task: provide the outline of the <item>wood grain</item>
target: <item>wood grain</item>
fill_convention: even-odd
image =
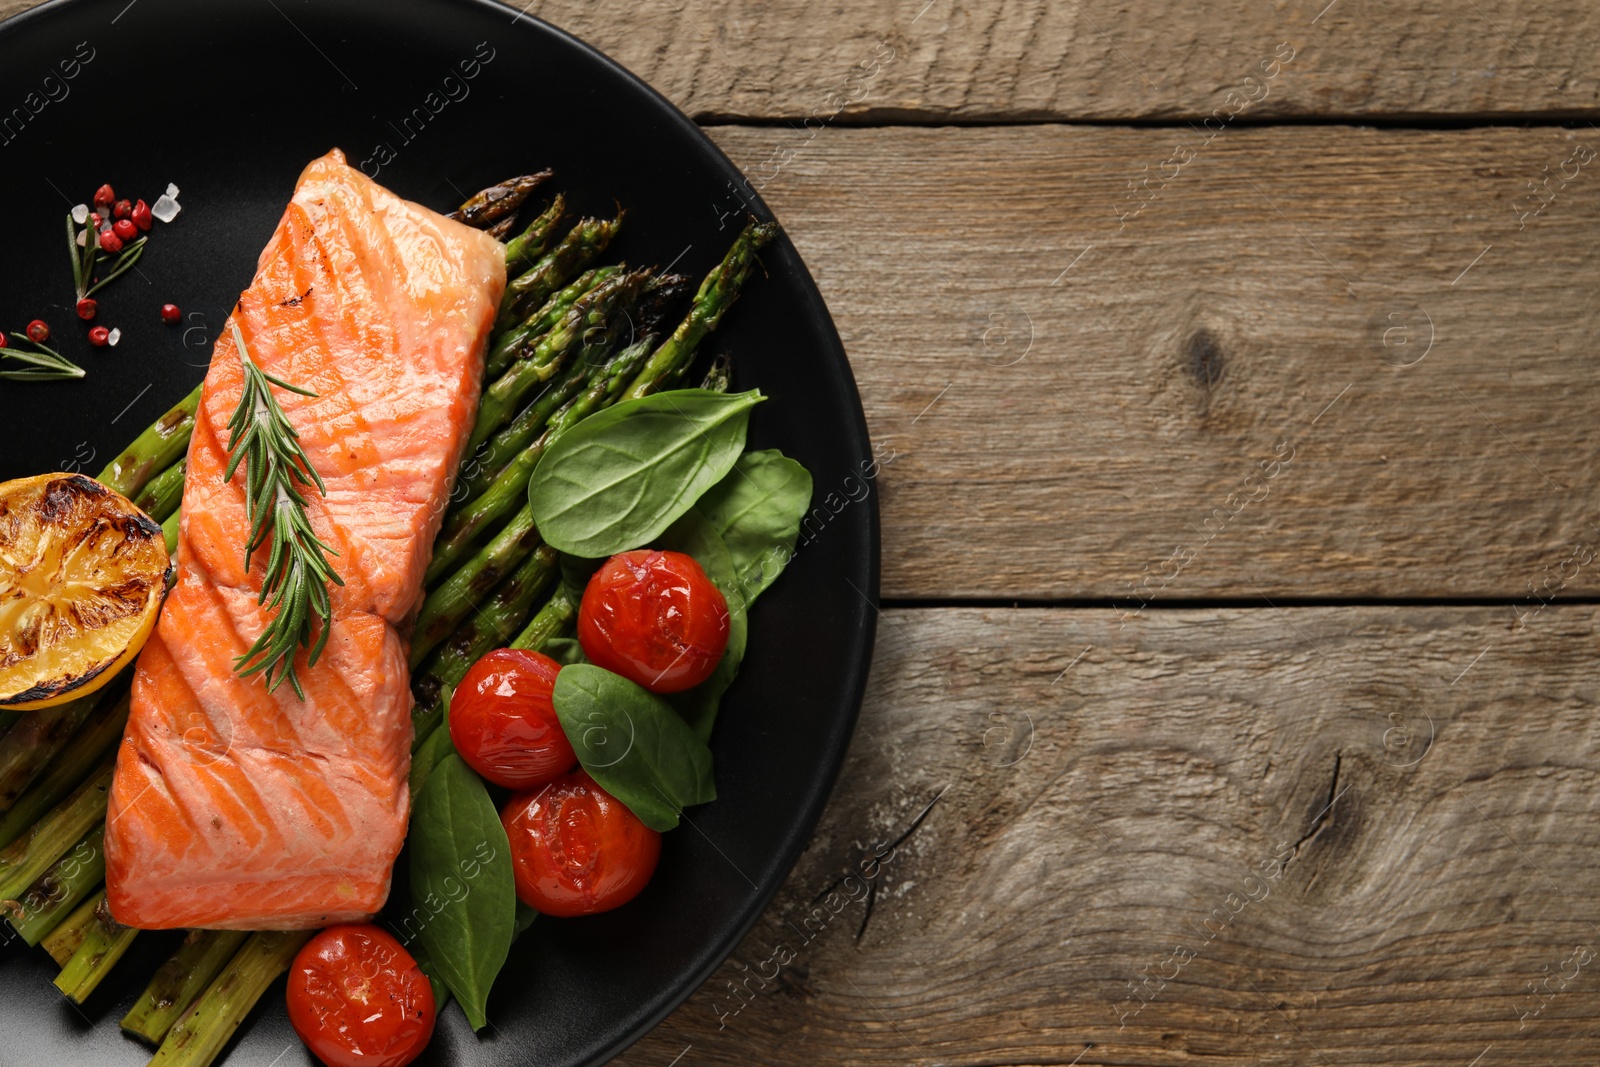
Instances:
[[[925,0],[854,5],[843,0],[700,0],[635,3],[536,0],[524,9],[592,43],[644,78],[690,115],[702,120],[802,120],[815,114],[836,122],[929,122],[1189,120],[1238,107],[1235,91],[1256,97],[1240,118],[1485,116],[1595,117],[1600,90],[1600,21],[1592,6],[1565,0],[1527,0],[1509,5],[1453,0],[1391,6],[1351,0],[1231,0],[1209,4],[1194,0],[983,0],[977,3]],[[1284,42],[1296,55],[1263,89],[1246,84]],[[0,18],[34,7],[33,0],[0,0]]]
[[[1426,1064],[1477,1065],[1590,1063],[1600,1056],[1600,959],[1578,966],[1574,947],[1600,952],[1593,885],[1600,862],[1600,724],[1593,712],[1600,690],[1592,664],[1600,610],[1552,607],[1520,634],[1509,634],[1504,608],[1378,608],[1155,611],[1120,633],[1090,610],[899,610],[886,612],[862,723],[841,781],[811,848],[758,926],[704,987],[618,1063],[660,1067],[691,1045],[681,1064],[1182,1065]],[[868,918],[865,882],[828,888],[872,855],[882,854]],[[884,850],[935,795],[940,798],[919,828],[890,853]],[[1148,973],[1142,1011],[1123,998]],[[1539,1014],[1527,985],[1549,981]],[[1180,945],[1194,958],[1164,964]],[[784,945],[795,957],[773,976]]]
[[[1566,565],[1571,544],[1600,541],[1594,502],[1600,479],[1592,414],[1600,408],[1600,365],[1593,360],[1600,258],[1589,236],[1600,221],[1599,136],[1551,128],[1408,131],[1312,127],[1229,129],[1207,144],[1187,131],[1027,126],[1023,128],[826,130],[820,133],[725,127],[712,132],[773,206],[812,270],[846,341],[874,437],[894,457],[881,476],[885,597],[1162,599],[1202,597],[1522,597],[1600,593],[1596,567]],[[1134,216],[1126,185],[1146,166],[1171,177]],[[1539,215],[1521,197],[1545,167],[1574,175],[1564,188],[1553,180]],[[818,472],[818,499],[841,491],[843,472]]]
[[[1221,4],[1187,0],[984,0],[978,3],[926,0],[852,5],[844,0],[696,0],[626,5],[539,0],[527,10],[592,42],[650,82],[691,115],[703,120],[790,119],[839,112],[837,121],[983,122],[1041,120],[1197,119],[1238,104],[1228,94],[1240,90],[1261,97],[1246,110],[1251,118],[1294,116],[1397,116],[1539,113],[1592,117],[1599,94],[1600,18],[1591,6],[1566,2],[1482,4],[1469,0],[1428,0],[1422,4],[1384,5],[1348,0],[1229,0]],[[1296,55],[1263,89],[1242,89],[1282,42]]]

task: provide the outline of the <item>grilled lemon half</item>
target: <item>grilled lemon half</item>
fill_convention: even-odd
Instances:
[[[84,475],[55,473],[0,483],[0,709],[38,709],[62,703],[97,690],[137,655],[156,623],[172,567],[160,527],[124,497]]]

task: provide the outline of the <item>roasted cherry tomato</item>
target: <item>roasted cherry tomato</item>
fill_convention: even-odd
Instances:
[[[428,1044],[434,1028],[436,1007],[431,985],[411,955],[388,932],[369,924],[331,926],[317,934],[298,953],[290,970],[287,992],[288,1012],[292,1025],[307,1047],[329,1067],[402,1067],[415,1059]]]
[[[610,557],[590,579],[581,602],[576,634],[590,662],[623,676],[656,693],[679,692],[696,686],[712,674],[728,642],[729,623],[726,599],[691,556],[672,551],[638,550]]]
[[[513,789],[527,789],[550,781],[571,770],[578,760],[553,708],[552,691],[561,665],[539,652],[506,648],[489,652],[471,667],[453,693],[449,714],[450,736],[455,749],[472,768],[489,781]]]
[[[660,854],[660,836],[580,769],[537,790],[516,794],[500,813],[510,841],[516,894],[524,903],[544,914],[566,917],[604,912],[628,902],[642,890],[654,873]]]

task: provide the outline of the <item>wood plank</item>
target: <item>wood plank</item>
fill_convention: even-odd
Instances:
[[[1591,888],[1600,869],[1600,677],[1593,663],[1600,609],[1554,606],[1519,636],[1508,636],[1503,611],[1487,608],[1343,608],[1156,611],[1118,634],[1087,610],[899,610],[886,613],[862,721],[841,781],[811,847],[765,916],[714,977],[619,1064],[693,1064],[1048,1064],[1231,1065],[1593,1063],[1600,1055],[1600,918]],[[885,849],[935,795],[941,797],[919,829],[890,853]],[[834,883],[879,853],[875,882]]]
[[[1522,3],[1509,10],[1468,0],[1435,0],[1422,6],[1263,0],[1123,0],[1080,3],[926,0],[862,5],[839,0],[698,0],[622,5],[538,0],[528,10],[593,43],[645,78],[691,115],[703,120],[794,119],[838,113],[837,122],[1199,119],[1220,108],[1243,117],[1508,114],[1525,112],[1593,116],[1596,108],[1600,21],[1592,7],[1570,1]]]
[[[722,127],[714,136],[761,188],[810,265],[845,337],[875,439],[893,459],[881,476],[885,597],[1121,598],[1126,602],[1214,596],[1511,597],[1600,593],[1592,546],[1568,563],[1572,544],[1595,544],[1600,365],[1591,358],[1597,314],[1600,137],[1555,128],[1421,131],[1294,127],[1229,130],[1206,146],[1186,131],[1034,127],[797,131]],[[1135,215],[1126,184],[1188,140],[1199,152]],[[1552,181],[1542,214],[1526,214],[1525,182],[1564,167],[1573,179]],[[818,471],[818,499],[845,492],[844,472]],[[764,164],[774,150],[793,155],[775,175]]]
[[[630,5],[624,18],[619,7],[566,0],[538,0],[529,10],[594,43],[638,73],[699,119],[801,119],[845,106],[837,121],[1197,120],[1219,109],[1245,117],[1480,115],[1526,112],[1592,116],[1596,105],[1600,23],[1593,8],[1569,1],[1480,6],[1472,0],[1435,0],[1422,6],[1263,0],[1122,0],[1075,3],[927,0],[861,5],[839,0],[696,0]]]
[[[1092,0],[1086,3],[926,0],[861,5],[839,0],[700,0],[633,3],[536,0],[525,11],[561,26],[610,54],[699,119],[803,119],[815,113],[836,122],[1199,119],[1221,108],[1250,120],[1286,116],[1548,115],[1593,117],[1596,111],[1600,21],[1592,7],[1569,0],[1536,0],[1512,6],[1445,0],[1416,5],[1374,5],[1345,0],[1232,0],[1212,5],[1193,0]],[[1295,56],[1268,80],[1251,82],[1285,43]],[[29,8],[33,0],[0,0],[0,17]]]

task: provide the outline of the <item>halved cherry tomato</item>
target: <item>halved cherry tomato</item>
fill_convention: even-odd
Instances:
[[[500,814],[510,842],[516,893],[520,900],[544,914],[567,917],[608,911],[628,902],[642,890],[652,876],[660,856],[660,833],[650,828],[581,769],[537,790],[514,795]]]
[[[693,688],[712,674],[725,649],[730,631],[726,599],[691,556],[672,551],[638,550],[610,557],[590,579],[580,605],[577,632],[583,651],[592,663],[625,677],[654,692],[671,693]]]
[[[288,1012],[292,1025],[307,1047],[329,1067],[402,1067],[416,1058],[427,1045],[434,1030],[436,1007],[431,985],[412,957],[391,934],[369,923],[332,926],[315,935],[298,953],[290,970],[287,992]]]
[[[552,692],[561,664],[538,652],[506,648],[488,652],[468,670],[452,696],[449,714],[450,737],[456,750],[475,771],[491,782],[511,789],[526,789],[550,781],[573,768],[578,760],[553,708]]]

